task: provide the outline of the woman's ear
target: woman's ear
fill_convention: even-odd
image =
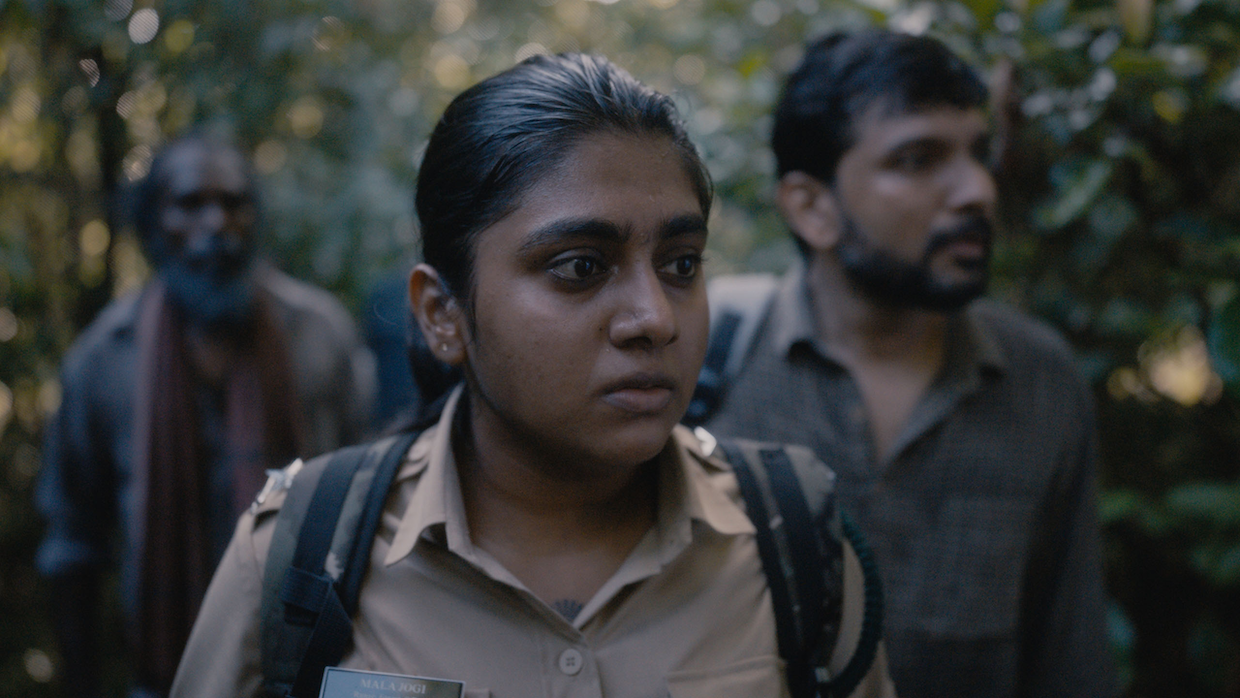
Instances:
[[[467,326],[464,310],[447,289],[436,270],[425,263],[419,263],[412,270],[409,281],[410,307],[418,322],[430,352],[440,360],[452,366],[459,366],[464,362],[467,337]]]
[[[834,190],[815,177],[800,171],[793,171],[784,175],[777,185],[776,202],[785,220],[793,232],[816,252],[831,250],[838,243],[841,227],[839,209]]]

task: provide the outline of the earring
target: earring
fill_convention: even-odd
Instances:
[[[448,352],[449,348],[447,344],[445,343],[441,343],[441,352],[446,353]]]

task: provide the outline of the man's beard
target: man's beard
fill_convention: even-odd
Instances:
[[[932,235],[920,260],[915,263],[906,262],[885,251],[874,247],[850,216],[844,216],[841,236],[836,253],[848,280],[861,292],[878,303],[891,307],[946,312],[958,310],[985,292],[987,286],[992,226],[984,216],[974,215],[959,225]],[[981,260],[961,265],[975,274],[972,279],[954,283],[943,282],[935,277],[931,264],[933,255],[942,248],[961,240],[980,242],[985,245],[986,253]]]
[[[228,251],[213,249],[196,254],[177,254],[168,259],[159,271],[170,299],[182,310],[188,322],[211,329],[237,328],[247,323],[252,314],[255,292],[255,265],[252,251]]]

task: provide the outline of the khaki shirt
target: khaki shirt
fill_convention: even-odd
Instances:
[[[375,542],[354,625],[353,647],[340,664],[346,668],[464,681],[466,696],[652,698],[657,696],[772,697],[788,695],[776,644],[775,621],[751,523],[741,507],[735,480],[727,466],[702,454],[696,437],[679,427],[660,456],[658,520],[616,572],[571,622],[532,594],[488,553],[472,545],[449,437],[457,396],[452,397],[439,423],[418,439],[398,472]],[[259,696],[261,677],[259,646],[262,573],[282,493],[245,514],[211,585],[170,693],[175,698]]]

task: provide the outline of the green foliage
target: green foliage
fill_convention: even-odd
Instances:
[[[780,270],[795,255],[770,201],[773,161],[766,146],[770,107],[804,40],[831,29],[876,24],[934,33],[994,75],[1003,230],[995,261],[994,293],[1043,317],[1069,336],[1098,391],[1108,583],[1116,601],[1116,645],[1135,696],[1224,696],[1240,692],[1240,467],[1240,274],[1240,7],[1229,0],[969,0],[963,2],[787,0],[539,0],[522,4],[492,0],[272,0],[215,3],[198,0],[0,0],[0,560],[0,695],[49,696],[55,683],[55,652],[42,613],[43,593],[30,565],[40,528],[30,504],[43,420],[58,402],[57,363],[74,336],[109,299],[141,283],[147,272],[122,211],[121,195],[168,137],[200,123],[232,131],[252,154],[263,184],[266,245],[284,269],[337,291],[356,310],[367,287],[416,248],[411,197],[419,154],[439,112],[459,90],[535,51],[585,50],[604,53],[680,103],[718,185],[719,198],[711,222],[711,274],[740,269]]]
[[[1014,66],[1011,93],[998,95],[1000,124],[1012,135],[1000,168],[1005,239],[999,254],[999,293],[1047,318],[1069,336],[1097,387],[1104,464],[1101,512],[1106,534],[1108,582],[1134,635],[1131,644],[1118,643],[1134,695],[1235,695],[1240,674],[1240,621],[1235,600],[1240,587],[1239,467],[1240,307],[1237,297],[1236,213],[1240,181],[1239,14],[1228,2],[1044,2],[1036,7],[998,12],[991,28],[973,32],[957,23],[939,22],[939,31],[969,33],[988,65]]]

